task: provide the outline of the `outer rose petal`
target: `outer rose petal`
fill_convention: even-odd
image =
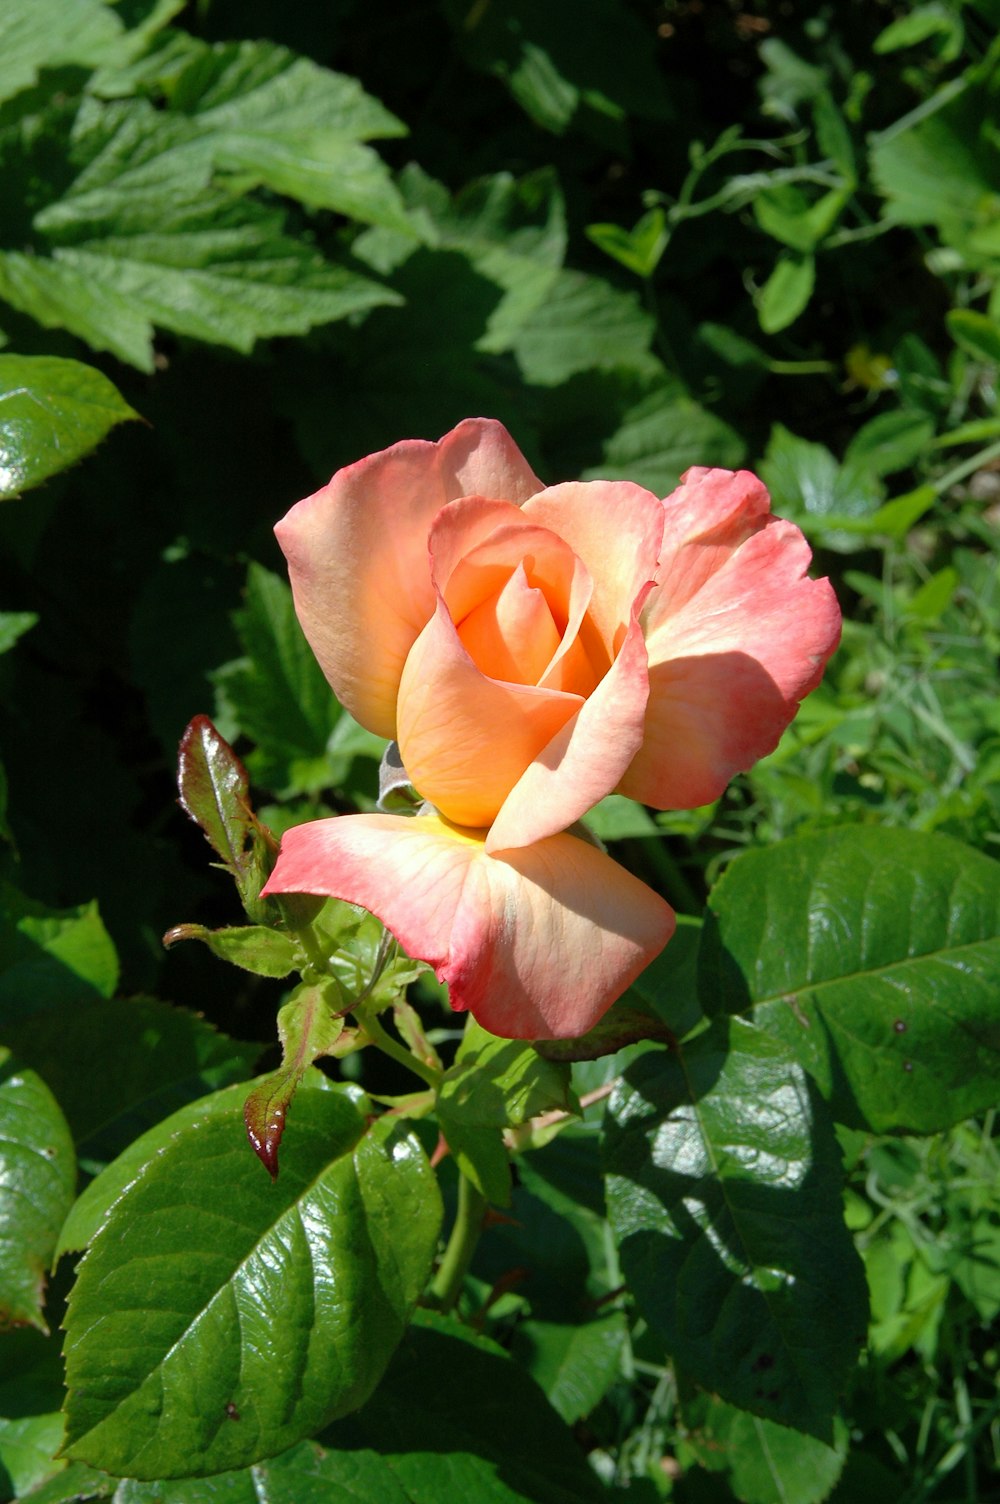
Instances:
[[[470,493],[520,503],[542,487],[504,427],[493,420],[468,419],[436,443],[406,440],[338,471],[327,486],[294,506],[275,530],[287,559],[297,614],[318,661],[339,699],[357,720],[378,735],[394,738],[396,693],[408,650],[435,608],[427,558],[427,537],[432,519],[445,503]]]
[[[818,684],[826,662],[838,644],[842,617],[829,580],[810,581],[805,574],[812,552],[794,524],[773,519],[734,549],[718,554],[719,566],[674,614],[665,591],[649,606],[647,633],[650,687],[643,744],[618,788],[628,796],[660,808],[690,808],[717,798],[734,774],[744,770],[773,749],[797,710],[800,700]]]
[[[428,961],[449,988],[452,1008],[471,1011],[485,1028],[501,1037],[530,1039],[574,1037],[586,1032],[664,946],[675,928],[673,912],[655,893],[590,844],[566,833],[496,859],[485,854],[483,832],[460,830],[435,817],[364,815],[329,819],[295,827],[284,834],[278,863],[263,892],[310,892],[348,900],[369,909],[383,921],[412,957]]]

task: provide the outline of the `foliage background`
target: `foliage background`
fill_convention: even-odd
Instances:
[[[617,854],[691,917],[736,852],[851,821],[944,833],[996,857],[1000,788],[998,529],[1000,525],[1000,232],[996,0],[841,0],[818,6],[720,0],[434,0],[420,5],[216,0],[5,0],[0,10],[0,426],[2,632],[1,820],[8,1005],[59,944],[85,978],[80,997],[169,998],[238,1037],[272,1046],[280,983],[225,969],[199,945],[163,950],[160,935],[179,920],[236,921],[235,900],[175,802],[176,746],[192,714],[208,712],[241,750],[273,828],[327,811],[371,807],[380,748],[338,711],[296,630],[271,525],[340,465],[404,436],[437,437],[472,412],[502,418],[543,477],[626,476],[666,495],[688,464],[750,465],[807,534],[846,611],[845,645],[780,749],[707,810],[658,816],[611,798],[593,822]],[[997,1458],[1000,1240],[992,1116],[924,1141],[843,1133],[851,1221],[865,1256],[875,1325],[845,1414],[854,1445],[835,1498],[986,1499]],[[575,1231],[546,1245],[556,1193],[526,1199],[522,1232],[501,1231],[482,1251],[491,1330],[544,1383],[607,1483],[645,1497],[766,1499],[777,1485],[722,1403],[682,1391],[641,1327],[611,1323],[585,1358],[591,1389],[560,1403],[558,1352],[543,1341],[601,1209],[569,1179]],[[94,1168],[116,1055],[80,1039],[76,1102]],[[533,1305],[502,1285],[520,1259],[545,1263]],[[592,1249],[579,1266],[597,1304],[615,1281]],[[11,1487],[26,1493],[44,1474],[6,1461]],[[808,1493],[817,1498],[834,1485],[846,1448]]]

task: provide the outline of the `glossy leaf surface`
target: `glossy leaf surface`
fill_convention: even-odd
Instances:
[[[4,1188],[0,1203],[0,1327],[27,1322],[45,1331],[42,1309],[46,1269],[54,1251],[60,1229],[72,1202],[76,1175],[76,1158],[68,1127],[55,1099],[35,1072],[22,1068],[7,1049],[0,1048],[0,1184]]]
[[[866,1330],[867,1302],[862,1268],[842,1218],[840,1157],[820,1094],[779,1044],[741,1020],[723,1021],[674,1053],[649,1052],[629,1067],[610,1101],[606,1132],[607,1207],[627,1279],[642,1312],[679,1365],[702,1385],[742,1408],[829,1440],[832,1413]]]
[[[204,1119],[197,1133],[178,1132],[113,1206],[81,1267],[67,1312],[67,1454],[120,1475],[153,1478],[224,1471],[276,1454],[335,1416],[356,1408],[371,1393],[403,1331],[429,1271],[441,1215],[436,1183],[418,1143],[402,1126],[384,1120],[372,1126],[346,1091],[302,1093],[285,1138],[282,1176],[270,1183],[246,1145],[239,1108]]]
[[[935,1131],[997,1103],[1000,1072],[1000,1022],[995,983],[1000,970],[1000,869],[996,862],[944,836],[898,830],[846,828],[790,841],[737,859],[714,890],[702,953],[700,982],[705,1008],[742,1011],[752,1007],[755,1022],[794,1055],[815,1077],[840,1122],[885,1130]]]
[[[0,498],[14,496],[68,467],[93,449],[115,424],[137,416],[105,375],[79,362],[53,357],[0,354]]]

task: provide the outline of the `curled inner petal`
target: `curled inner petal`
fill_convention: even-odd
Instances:
[[[482,672],[496,679],[525,684],[537,684],[560,645],[560,633],[545,595],[541,589],[530,584],[522,560],[498,593],[474,608],[457,627],[461,642]]]

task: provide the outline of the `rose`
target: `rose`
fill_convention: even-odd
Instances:
[[[595,848],[565,831],[613,789],[660,808],[693,807],[717,797],[731,777],[771,750],[838,643],[840,616],[829,582],[807,579],[810,551],[798,528],[770,516],[765,487],[750,473],[693,469],[666,502],[628,481],[591,481],[543,487],[500,424],[468,419],[436,444],[408,440],[338,472],[326,487],[293,508],[276,530],[288,561],[298,618],[335,693],[362,725],[397,742],[410,779],[438,814],[410,820],[386,815],[348,817],[295,828],[287,834],[267,891],[326,892],[372,908],[415,956],[431,961],[449,985],[453,1007],[470,1007],[492,1032],[519,1037],[577,1034],[587,1029],[668,939],[674,922],[666,904]]]

